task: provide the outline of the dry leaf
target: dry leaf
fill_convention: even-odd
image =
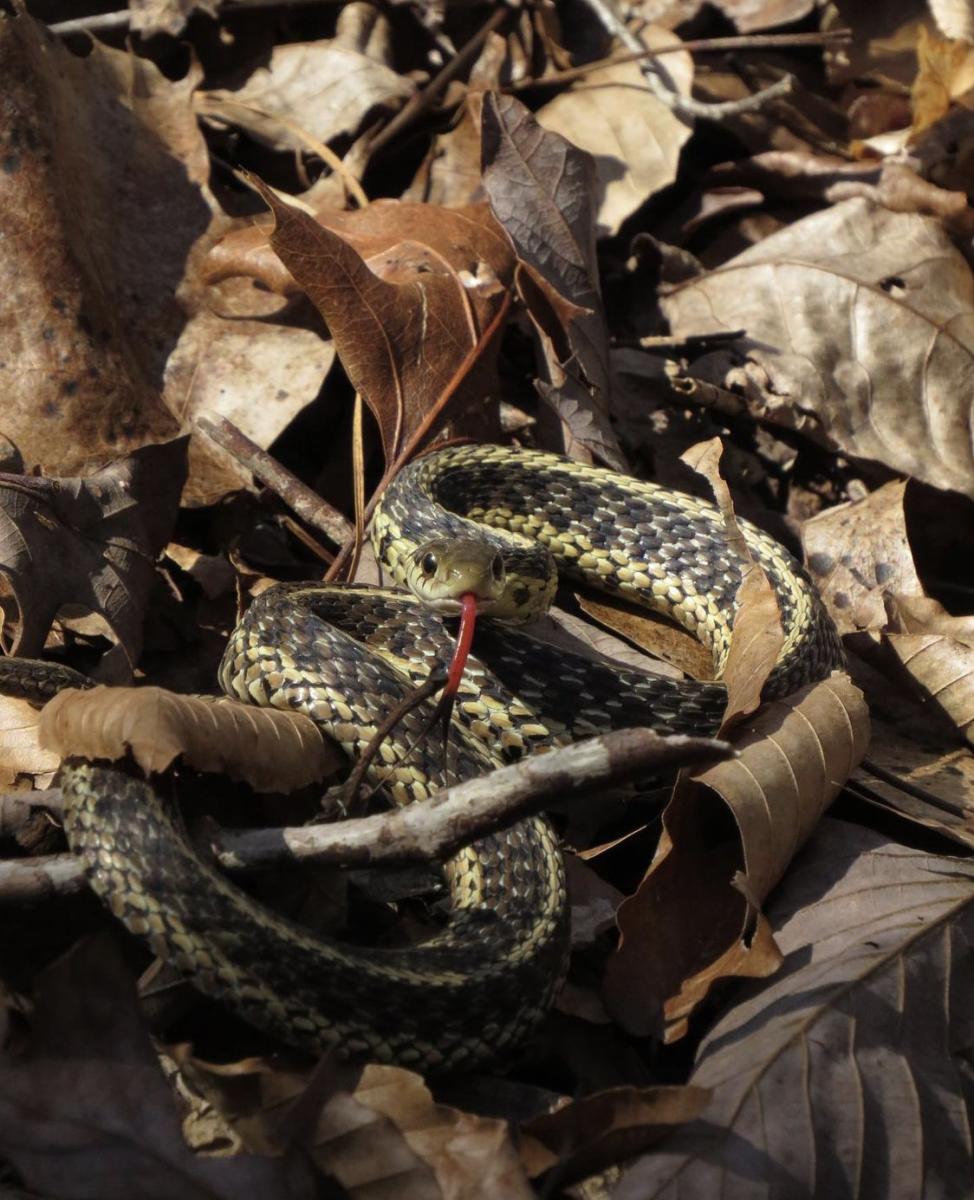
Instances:
[[[65,757],[118,760],[130,752],[145,772],[163,773],[179,755],[198,771],[225,773],[259,791],[288,792],[324,780],[346,761],[344,756],[311,719],[300,714],[241,704],[223,697],[182,696],[152,686],[135,689],[98,687],[88,691],[61,691],[42,711],[41,745]]]
[[[890,212],[861,200],[849,200],[794,223],[705,275],[672,289],[661,301],[675,337],[684,337],[745,328],[747,336],[736,351],[717,350],[696,362],[692,372],[701,378],[744,393],[755,413],[818,436],[847,453],[878,460],[893,469],[974,496],[974,450],[970,436],[974,366],[974,288],[970,268],[935,218]]]
[[[776,969],[778,956],[766,926],[757,917],[756,908],[776,883],[864,753],[868,742],[868,716],[860,694],[846,676],[836,672],[830,679],[769,705],[737,727],[733,741],[741,757],[695,774],[695,787],[679,791],[664,815],[664,833],[655,860],[637,892],[623,903],[617,916],[623,940],[607,966],[604,993],[608,1009],[629,1032],[650,1033],[665,1019],[669,1041],[684,1034],[688,1017],[720,976],[766,974]],[[735,822],[730,834],[724,813],[714,812],[715,796],[723,799]]]
[[[280,44],[273,48],[268,65],[257,68],[240,89],[219,89],[198,94],[198,111],[205,116],[220,119],[245,130],[261,142],[277,150],[308,150],[309,138],[326,143],[339,136],[354,134],[379,108],[397,108],[415,94],[415,84],[375,59],[338,40]]]
[[[492,264],[510,257],[499,231],[493,228],[487,210],[441,210],[439,218],[428,206],[381,206],[356,215],[360,244],[378,247],[367,262],[348,240],[289,203],[284,203],[260,181],[252,181],[274,214],[277,223],[270,239],[273,247],[327,321],[345,370],[379,423],[387,464],[453,381],[462,360],[478,346],[491,320],[500,313],[507,293]],[[402,227],[405,207],[421,210],[421,224],[412,230],[411,240],[390,245],[390,229]],[[454,404],[461,409],[464,398],[480,397],[484,383],[469,374]],[[352,227],[351,215],[328,214],[329,223],[338,230]]]
[[[107,939],[85,943],[46,970],[38,985],[29,1041],[0,1053],[0,1152],[38,1193],[67,1200],[158,1200],[169,1195],[189,1200],[236,1200],[247,1194],[266,1200],[308,1200],[317,1193],[311,1173],[300,1156],[273,1159],[244,1155],[228,1160],[193,1155],[182,1138],[174,1100],[162,1074],[139,1010],[132,980],[117,951]]]
[[[970,1079],[964,1056],[974,1034],[967,997],[973,987],[971,943],[974,932],[974,877],[969,860],[926,855],[851,825],[826,820],[782,886],[768,914],[786,959],[777,976],[740,994],[700,1045],[691,1083],[713,1089],[713,1099],[700,1120],[685,1127],[630,1170],[613,1193],[614,1200],[645,1200],[651,1197],[773,1194],[787,1200],[851,1195],[866,1200],[955,1194],[973,1172],[969,1109]]]
[[[519,288],[540,337],[547,376],[538,387],[560,415],[571,439],[621,471],[626,464],[608,418],[611,400],[607,334],[595,249],[594,208],[595,167],[592,157],[556,133],[546,131],[520,102],[509,96],[487,94],[483,107],[483,184],[493,212],[512,239],[524,270],[530,273],[534,286],[527,287],[519,271]]]
[[[82,606],[103,616],[118,641],[129,673],[141,654],[143,610],[155,580],[154,561],[169,539],[185,477],[186,439],[147,446],[83,479],[53,479],[0,475],[0,569],[18,610],[4,623],[13,629],[7,652],[29,657],[40,654],[54,618],[64,605]]]
[[[894,481],[884,485],[862,500],[828,509],[804,524],[802,537],[807,566],[840,633],[880,629],[887,623],[884,597],[891,592],[922,594],[923,589],[916,572],[907,534],[903,505],[906,482]]]
[[[601,197],[598,212],[599,233],[616,234],[624,221],[650,197],[674,181],[681,148],[690,136],[691,126],[653,95],[642,76],[638,64],[626,63],[595,69],[569,91],[561,93],[539,110],[536,118],[541,125],[594,155]],[[672,88],[686,96],[690,93],[693,71],[690,55],[670,53],[661,60]],[[649,26],[641,34],[647,48],[654,50],[680,44],[673,33]]]
[[[0,699],[0,791],[10,791],[23,784],[23,777],[30,777],[32,787],[46,786],[59,764],[59,756],[41,748],[38,737],[39,710],[27,701],[3,695]]]

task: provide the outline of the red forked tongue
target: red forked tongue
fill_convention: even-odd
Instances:
[[[472,593],[466,593],[460,596],[461,618],[456,642],[449,668],[447,680],[443,693],[443,700],[451,702],[457,693],[472,642],[477,612],[477,597]]]

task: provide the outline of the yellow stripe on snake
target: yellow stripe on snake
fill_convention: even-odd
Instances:
[[[452,600],[442,598],[452,572],[466,579],[471,538],[484,543],[484,612],[515,624],[539,613],[554,593],[554,564],[562,575],[634,599],[679,621],[712,649],[718,673],[726,658],[742,567],[713,504],[550,454],[490,446],[442,449],[408,466],[389,489],[373,522],[373,542],[393,578],[427,596],[432,608],[398,591],[307,583],[277,585],[256,599],[229,641],[219,674],[225,692],[243,701],[305,712],[356,758],[391,708],[450,657]],[[198,858],[169,804],[147,782],[105,765],[73,760],[61,769],[66,829],[71,846],[87,863],[92,886],[118,918],[210,995],[273,1036],[310,1051],[327,1049],[436,1070],[452,1070],[492,1059],[531,1034],[558,991],[566,968],[568,936],[564,872],[556,838],[547,820],[537,816],[471,845],[444,865],[452,906],[444,929],[430,941],[402,949],[370,948],[313,936],[261,906]],[[398,805],[421,800],[446,785],[556,742],[635,723],[670,732],[712,733],[722,713],[723,685],[674,681],[556,651],[500,620],[481,621],[460,694],[446,762],[438,731],[414,741],[432,708],[419,707],[386,740],[371,773]],[[766,570],[778,597],[786,640],[765,694],[783,695],[824,676],[842,660],[837,634],[804,572],[772,538],[742,522],[749,550]]]

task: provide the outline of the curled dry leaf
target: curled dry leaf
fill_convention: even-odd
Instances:
[[[532,1177],[545,1172],[545,1192],[553,1192],[605,1169],[654,1145],[678,1127],[699,1117],[710,1100],[708,1089],[695,1087],[657,1086],[646,1088],[618,1087],[570,1102],[550,1113],[533,1119],[521,1125],[521,1155]]]
[[[30,658],[41,653],[53,620],[63,605],[79,605],[101,614],[118,640],[130,673],[141,652],[144,608],[155,579],[154,562],[168,540],[176,516],[186,472],[186,439],[147,446],[83,479],[50,479],[0,474],[0,571],[16,604],[17,613],[9,615],[5,624],[14,630],[7,651]]]
[[[740,995],[702,1042],[690,1082],[713,1089],[713,1098],[700,1120],[687,1125],[629,1171],[613,1194],[614,1200],[644,1200],[653,1197],[772,1194],[784,1200],[803,1200],[810,1196],[854,1196],[862,1200],[949,1195],[974,1172],[968,1108],[970,1080],[964,1056],[974,1037],[969,997],[974,986],[974,871],[969,860],[927,855],[851,825],[826,820],[794,866],[767,913],[785,957],[780,973]]]
[[[885,641],[925,700],[946,716],[962,737],[974,744],[974,617],[953,618],[933,599],[907,596],[891,598],[890,632]]]
[[[244,705],[222,697],[184,696],[153,687],[135,689],[98,687],[89,691],[62,691],[42,710],[41,745],[65,758],[69,756],[117,760],[130,752],[145,772],[164,772],[180,754],[196,770],[225,774],[245,782],[257,791],[288,792],[328,778],[345,759],[337,747],[327,740],[311,719],[294,713]]]
[[[601,198],[598,213],[599,233],[616,234],[623,222],[650,197],[674,181],[681,149],[691,135],[691,126],[651,93],[637,63],[623,63],[593,70],[569,91],[561,93],[538,111],[537,118],[540,124],[594,155]],[[662,60],[671,88],[683,95],[689,95],[694,69],[689,55],[670,53]],[[655,50],[680,44],[674,33],[650,26],[641,35],[648,49]]]
[[[906,485],[904,481],[894,481],[884,485],[862,500],[829,508],[803,525],[802,537],[807,565],[840,633],[882,629],[887,620],[884,597],[892,592],[922,595],[923,589],[916,572],[908,538],[903,504]]]
[[[569,438],[617,469],[625,470],[624,457],[609,421],[610,389],[608,338],[595,249],[594,192],[595,175],[593,157],[556,133],[545,130],[516,98],[490,93],[484,98],[482,118],[483,185],[493,212],[513,242],[520,261],[519,290],[539,334],[546,377],[540,390],[563,419]],[[521,272],[530,275],[530,286]]]
[[[414,1200],[522,1200],[533,1195],[513,1147],[507,1122],[474,1116],[436,1103],[420,1076],[401,1068],[371,1064],[360,1070],[325,1060],[314,1076],[257,1059],[219,1067],[182,1056],[182,1070],[190,1084],[208,1097],[246,1147],[255,1152],[276,1153],[282,1145],[300,1144],[318,1168],[341,1185],[356,1200],[395,1194]]]
[[[757,907],[773,887],[867,749],[869,733],[868,715],[860,693],[843,673],[834,673],[829,679],[769,705],[738,727],[734,744],[741,757],[695,774],[693,786],[680,789],[664,815],[664,832],[656,858],[636,893],[624,902],[617,917],[623,940],[607,966],[604,994],[609,1011],[628,1031],[646,1034],[665,1024],[668,1041],[684,1035],[687,1019],[719,977],[766,975],[776,969],[780,957]],[[715,811],[717,796],[728,808]],[[727,811],[735,824],[728,828]]]
[[[381,62],[336,39],[303,44],[293,43],[275,45],[266,66],[261,66],[236,90],[221,89],[198,94],[198,112],[247,130],[256,139],[276,150],[308,151],[310,138],[325,144],[338,136],[354,134],[378,108],[398,108],[415,93],[416,85]]]
[[[235,1200],[247,1194],[269,1200],[308,1200],[317,1194],[309,1169],[299,1156],[268,1158],[244,1155],[227,1160],[197,1156],[184,1143],[174,1101],[155,1055],[139,1010],[132,980],[117,951],[107,939],[84,943],[46,970],[38,983],[28,1042],[0,1053],[0,1156],[14,1165],[31,1189],[46,1196],[76,1200],[80,1195],[105,1200],[156,1200],[163,1196],[178,1196],[186,1200]]]
[[[936,219],[910,213],[895,213],[856,198],[820,211],[767,238],[717,269],[672,289],[661,301],[675,337],[684,337],[744,328],[748,334],[736,351],[719,350],[697,361],[693,372],[705,380],[744,392],[756,415],[786,423],[856,456],[873,459],[930,483],[974,496],[974,449],[971,438],[974,379],[974,287],[970,268]]]
[[[346,371],[377,419],[388,464],[454,380],[461,362],[478,347],[492,320],[503,311],[514,258],[485,205],[465,210],[434,210],[429,206],[374,206],[359,214],[328,214],[329,229],[292,204],[283,202],[265,185],[252,177],[251,182],[273,212],[276,224],[270,238],[272,247],[325,318]],[[489,389],[473,371],[467,375],[454,402],[458,406]],[[357,228],[360,246],[371,243],[369,262],[338,229]],[[407,237],[402,231],[406,208],[411,210],[412,227]],[[399,230],[398,242],[390,238],[391,229]]]

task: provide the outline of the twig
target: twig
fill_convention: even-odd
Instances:
[[[569,83],[585,77],[595,71],[613,66],[653,59],[671,54],[721,52],[737,49],[783,48],[843,45],[851,40],[852,32],[846,28],[818,33],[748,35],[694,39],[652,49],[647,48],[609,55],[604,58],[540,77],[518,81],[504,86],[501,90],[507,94],[526,90]]]
[[[771,101],[792,91],[793,79],[788,73],[779,80],[758,92],[734,101],[714,103],[703,102],[680,94],[664,64],[654,57],[643,62],[641,66],[643,76],[655,97],[683,118],[691,119],[699,118],[720,122],[741,114],[758,110]],[[632,51],[642,53],[645,49],[644,45],[617,14],[611,0],[584,0],[609,33]]]
[[[84,890],[86,883],[85,869],[81,860],[72,854],[60,854],[0,862],[0,902],[21,903],[34,903],[53,896],[72,896]]]
[[[222,833],[211,845],[217,860],[227,870],[255,869],[286,858],[355,866],[425,862],[444,859],[472,841],[510,825],[558,800],[680,767],[724,760],[735,755],[730,744],[714,739],[684,736],[662,737],[645,728],[616,731],[531,758],[447,789],[423,803],[335,825]]]
[[[197,418],[196,426],[215,442],[228,452],[266,486],[278,494],[302,520],[322,532],[335,543],[343,546],[354,533],[354,527],[346,518],[227,420],[222,417],[204,416]]]
[[[423,90],[413,96],[378,134],[369,147],[370,157],[378,153],[400,134],[402,130],[430,108],[447,84],[459,74],[473,58],[489,35],[502,25],[509,15],[507,4],[500,4],[480,29],[430,81]]]
[[[432,675],[407,695],[385,718],[377,728],[375,733],[359,758],[345,785],[345,793],[348,798],[346,807],[349,812],[355,812],[359,805],[359,792],[368,769],[385,739],[402,718],[430,697],[444,685],[445,677],[441,672]]]
[[[334,863],[350,867],[379,864],[392,865],[440,860],[473,841],[542,809],[555,799],[564,799],[665,771],[724,760],[736,754],[731,744],[715,739],[677,735],[665,738],[647,729],[623,729],[555,750],[449,788],[423,803],[372,816],[321,826],[211,833],[210,846],[219,865],[231,872],[258,870],[285,859]],[[85,888],[85,872],[81,861],[68,853],[0,863],[0,902],[34,902],[55,895],[71,896]]]

